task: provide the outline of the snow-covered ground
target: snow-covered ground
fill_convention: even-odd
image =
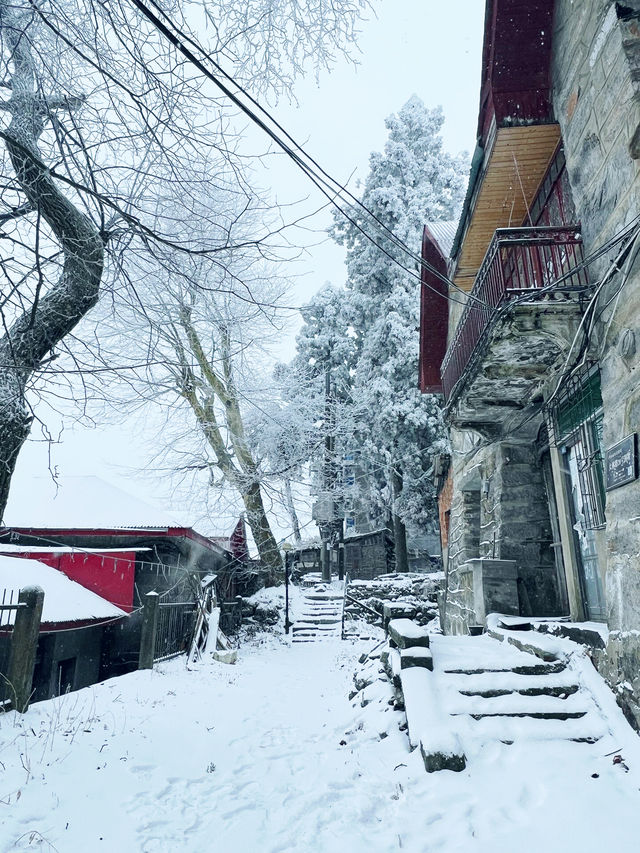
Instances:
[[[11,713],[0,718],[0,849],[94,853],[192,852],[257,853],[364,853],[456,851],[597,853],[637,849],[637,817],[640,806],[640,753],[624,733],[625,743],[600,742],[596,745],[562,742],[505,745],[497,741],[478,747],[464,772],[425,774],[419,751],[409,752],[406,732],[398,730],[405,716],[389,706],[390,686],[381,680],[367,688],[370,705],[348,700],[358,656],[373,644],[332,641],[295,645],[264,635],[243,646],[236,667],[206,662],[187,672],[183,658],[34,706],[22,717]],[[622,748],[628,771],[603,753]]]

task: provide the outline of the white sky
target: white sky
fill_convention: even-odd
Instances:
[[[344,183],[353,175],[349,187],[355,190],[355,179],[367,176],[369,153],[383,148],[386,137],[385,118],[400,107],[415,93],[430,107],[442,105],[446,119],[443,134],[446,148],[452,153],[473,150],[478,107],[484,2],[480,0],[458,0],[454,5],[438,0],[382,0],[376,3],[378,15],[362,25],[358,68],[343,61],[317,82],[309,78],[300,81],[295,89],[296,105],[283,101],[271,110],[276,118],[334,178]],[[16,490],[28,489],[31,476],[45,474],[49,463],[63,475],[98,475],[139,497],[174,511],[185,509],[180,500],[171,497],[166,486],[155,477],[134,473],[145,464],[149,440],[137,419],[136,423],[91,430],[67,424],[61,442],[50,449],[41,441],[30,441],[21,452],[12,486]],[[343,250],[324,239],[322,231],[332,220],[327,209],[308,223],[317,233],[307,236],[311,245],[293,273],[298,277],[291,302],[301,306],[327,281],[344,284]],[[316,210],[326,201],[304,176],[285,157],[269,158],[270,166],[258,177],[282,205],[298,201],[297,215]],[[281,358],[291,358],[298,319],[292,316],[289,337],[283,340]],[[222,532],[233,528],[231,515],[212,525]],[[247,145],[255,138],[256,151],[264,151],[266,143],[252,130]],[[210,525],[198,524],[202,532]]]

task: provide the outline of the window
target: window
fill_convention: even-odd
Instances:
[[[559,399],[550,413],[550,431],[556,444],[570,451],[574,459],[580,493],[581,512],[584,516],[583,522],[586,529],[595,529],[605,525],[605,496],[602,448],[603,407],[600,384],[600,372],[594,367],[566,380]]]
[[[524,225],[532,224],[538,226],[570,226],[576,224],[576,213],[573,201],[571,189],[567,172],[563,147],[560,145],[540,186]]]

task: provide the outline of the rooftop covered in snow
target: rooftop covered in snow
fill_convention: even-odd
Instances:
[[[29,586],[40,586],[44,591],[44,603],[41,621],[47,623],[77,622],[98,619],[109,619],[127,616],[125,612],[108,601],[71,580],[61,572],[36,560],[0,555],[0,591],[14,591],[13,600],[16,601],[19,590]],[[13,622],[14,616],[12,612],[9,619],[5,613],[4,624]]]
[[[4,524],[13,528],[86,529],[183,528],[188,526],[184,520],[150,505],[96,476],[66,476],[54,482],[50,477],[38,477],[18,480],[13,484],[4,516]]]

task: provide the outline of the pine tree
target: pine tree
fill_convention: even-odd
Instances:
[[[360,207],[353,205],[348,211],[350,220],[336,213],[332,237],[346,248],[350,311],[358,350],[351,394],[367,416],[358,419],[358,441],[374,472],[377,466],[386,472],[386,490],[373,477],[371,485],[379,503],[387,504],[393,517],[397,567],[406,570],[406,524],[423,529],[434,524],[435,512],[433,490],[427,475],[432,454],[445,445],[438,398],[420,393],[417,386],[419,345],[419,263],[404,252]],[[444,119],[440,107],[429,111],[419,98],[413,95],[397,114],[386,120],[389,135],[383,153],[372,153],[361,201],[390,232],[418,255],[424,222],[454,219],[462,202],[468,165],[466,156],[453,157],[444,151],[440,133]],[[361,230],[375,234],[378,247],[365,238]]]

